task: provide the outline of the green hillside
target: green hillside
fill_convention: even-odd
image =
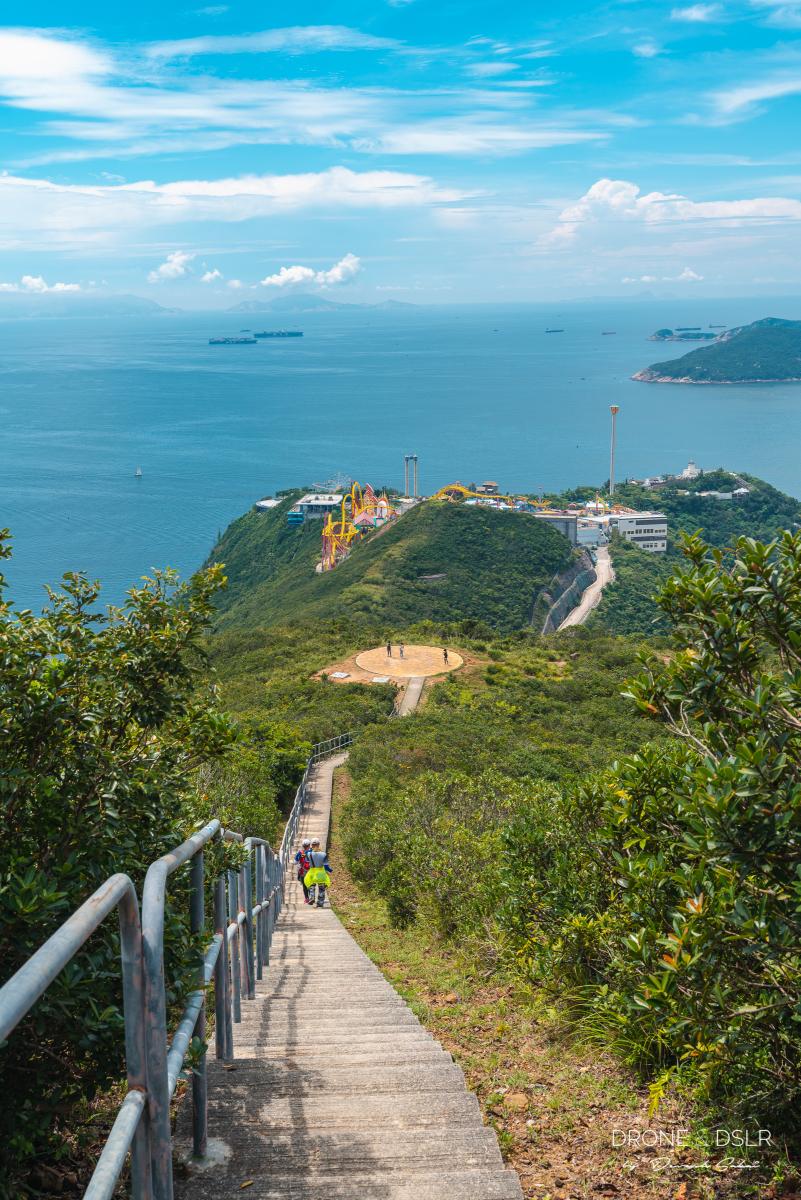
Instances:
[[[677,359],[654,364],[634,375],[633,379],[647,382],[728,383],[745,383],[801,381],[801,322],[766,318],[722,335],[713,345],[694,350]]]
[[[233,523],[213,551],[211,561],[224,563],[229,585],[220,605],[219,628],[252,625],[264,626],[343,617],[399,629],[420,620],[453,621],[475,618],[502,632],[527,625],[540,590],[573,560],[566,538],[530,515],[434,502],[421,503],[389,527],[355,547],[346,561],[324,576],[314,573],[320,550],[321,522],[311,521],[302,526],[287,526],[285,513],[294,500],[291,496],[270,512],[251,511]]]
[[[692,481],[680,481],[655,492],[627,483],[616,487],[616,499],[634,508],[661,511],[668,517],[668,549],[665,555],[651,554],[614,537],[610,548],[616,573],[616,581],[605,590],[600,605],[590,620],[590,625],[618,633],[647,635],[668,632],[668,621],[652,599],[671,573],[687,565],[680,548],[680,535],[699,533],[710,545],[724,550],[733,546],[738,537],[745,536],[769,543],[785,529],[795,529],[801,522],[801,502],[757,477],[718,469],[704,474]],[[748,492],[729,501],[698,494],[705,491],[730,492],[747,486]]]

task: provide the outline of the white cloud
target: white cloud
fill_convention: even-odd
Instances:
[[[166,260],[156,268],[150,271],[147,278],[149,283],[157,283],[176,280],[187,275],[189,268],[189,263],[195,258],[195,254],[181,251],[173,251],[167,255]]]
[[[624,284],[641,283],[670,282],[697,282],[703,280],[703,275],[697,273],[687,266],[678,275],[670,276],[659,276],[647,274],[636,277],[627,276],[621,280]]]
[[[316,273],[313,269],[298,265],[288,267],[281,267],[277,273],[268,276],[260,281],[262,286],[280,288],[313,282],[316,277]]]
[[[433,136],[430,127],[456,131],[448,153],[472,153],[476,139],[484,140],[477,152],[512,153],[541,146],[569,145],[601,135],[578,127],[575,114],[553,115],[539,126],[523,110],[532,106],[527,92],[547,86],[545,77],[515,78],[516,64],[495,55],[548,55],[554,52],[541,41],[511,45],[489,41],[481,49],[479,61],[466,64],[476,80],[476,86],[427,88],[325,86],[309,78],[250,78],[201,76],[172,61],[192,54],[274,50],[284,54],[319,49],[392,49],[409,56],[428,53],[389,39],[334,25],[292,27],[236,37],[209,37],[154,44],[144,65],[134,52],[124,59],[60,34],[20,30],[0,35],[0,102],[35,113],[36,151],[15,164],[26,169],[43,164],[219,150],[244,145],[313,145],[366,152],[409,140],[411,131],[419,127],[416,153],[440,153],[444,140]],[[511,112],[515,121],[503,120]]]
[[[763,101],[778,99],[801,93],[801,76],[796,72],[792,74],[775,74],[762,79],[720,90],[712,95],[713,104],[721,116],[732,118],[747,116]]]
[[[164,185],[145,180],[120,185],[55,183],[50,180],[0,174],[0,249],[12,249],[29,245],[32,237],[52,247],[70,248],[113,244],[122,232],[135,228],[151,228],[201,220],[235,222],[312,209],[335,211],[437,207],[462,200],[470,193],[439,186],[431,177],[385,170],[358,172],[338,166],[325,171],[291,175],[256,175],[209,180],[178,180]]]
[[[510,73],[519,69],[518,64],[509,62],[495,61],[490,61],[486,62],[475,62],[468,65],[466,69],[471,74],[480,78],[490,78]]]
[[[69,283],[57,282],[50,286],[42,276],[23,275],[19,282],[6,282],[0,283],[0,292],[59,293],[81,291],[81,285],[77,283]]]
[[[751,0],[752,7],[765,13],[765,24],[779,28],[796,29],[801,28],[801,0]]]
[[[339,262],[326,271],[318,272],[316,282],[325,286],[335,285],[346,282],[355,276],[361,269],[360,259],[352,253],[347,253]]]
[[[162,59],[212,54],[227,54],[279,52],[293,54],[302,54],[332,50],[401,49],[403,44],[393,39],[374,36],[349,27],[336,25],[307,25],[272,29],[244,35],[210,36],[154,43],[146,49],[152,58]]]
[[[648,59],[658,56],[661,52],[661,48],[652,41],[637,43],[631,48],[635,56]]]
[[[223,279],[223,275],[218,269],[214,268],[206,271],[201,277],[201,282],[206,284],[215,282]]]
[[[276,273],[261,280],[261,286],[272,288],[292,287],[301,285],[332,286],[346,282],[354,277],[361,269],[360,259],[352,253],[348,253],[328,270],[317,271],[306,266],[298,265],[283,267]]]
[[[529,150],[576,144],[603,139],[607,135],[598,131],[556,127],[545,124],[533,125],[522,122],[505,124],[475,119],[424,122],[388,129],[376,136],[355,139],[354,147],[365,152],[403,155],[426,154],[470,155],[477,154],[497,156]]]
[[[693,201],[679,194],[666,194],[658,192],[643,194],[636,184],[623,180],[600,179],[575,203],[562,210],[557,226],[541,240],[541,244],[554,246],[571,244],[583,227],[614,222],[640,222],[652,227],[677,224],[715,222],[731,228],[751,221],[769,224],[801,221],[801,201],[791,198],[771,197],[736,200]]]
[[[672,20],[694,23],[707,23],[719,20],[723,15],[723,10],[721,4],[711,3],[697,3],[686,7],[674,8],[671,12],[670,16]]]
[[[228,281],[227,286],[233,290],[237,290],[242,288],[245,286],[241,280],[235,278]]]

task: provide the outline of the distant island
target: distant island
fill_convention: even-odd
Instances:
[[[93,318],[151,316],[178,313],[179,309],[165,307],[148,298],[127,294],[110,294],[99,292],[71,293],[53,292],[42,294],[0,293],[0,319],[41,318]]]
[[[719,335],[713,332],[703,331],[700,327],[686,328],[680,327],[676,329],[664,328],[655,331],[647,340],[656,341],[712,341],[717,339]]]
[[[631,376],[636,381],[660,383],[721,384],[740,384],[801,382],[801,322],[766,317],[749,325],[732,329],[721,334],[710,346],[694,350],[674,360],[653,364]]]

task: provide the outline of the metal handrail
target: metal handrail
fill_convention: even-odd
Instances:
[[[192,1111],[193,1153],[201,1158],[206,1152],[208,1106],[205,1049],[207,987],[214,980],[216,1058],[229,1062],[234,1055],[233,1026],[241,1020],[241,999],[255,999],[255,985],[268,964],[273,931],[282,907],[289,858],[309,790],[309,779],[314,764],[352,743],[356,735],[351,731],[313,746],[287,822],[278,854],[264,840],[223,829],[216,819],[150,866],[143,886],[141,918],[136,891],[128,875],[113,874],[88,898],[0,989],[0,1042],[6,1039],[115,906],[120,924],[126,1064],[128,1089],[84,1195],[84,1200],[111,1200],[130,1150],[132,1200],[173,1200],[170,1106],[193,1037],[204,1047],[192,1069]],[[214,881],[214,932],[199,963],[196,989],[188,997],[180,1020],[169,1045],[164,974],[164,919],[168,879],[184,864],[191,864],[190,930],[197,935],[204,931],[204,847],[221,840],[241,843],[246,855],[238,870],[228,869]]]

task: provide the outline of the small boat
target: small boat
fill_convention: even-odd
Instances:
[[[257,344],[255,337],[229,336],[224,337],[217,337],[209,338],[209,345],[232,345]]]
[[[608,336],[615,335],[617,331],[602,331],[602,336]]]
[[[554,333],[563,333],[565,329],[559,328],[546,328],[545,333],[549,334]]]
[[[134,473],[136,478],[142,478],[143,473],[141,467],[142,466],[137,466]]]

